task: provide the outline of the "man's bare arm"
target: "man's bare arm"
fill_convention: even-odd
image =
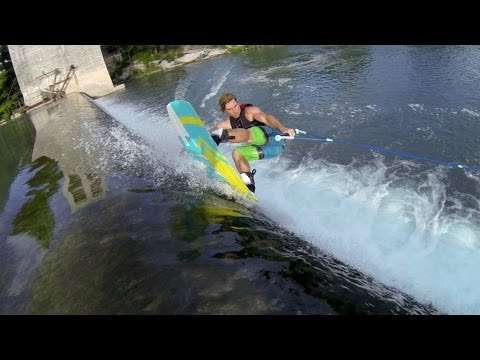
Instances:
[[[232,129],[231,124],[229,119],[227,119],[220,122],[212,127],[211,127],[209,131],[211,132],[220,128],[227,129]]]
[[[273,128],[277,129],[283,133],[289,133],[290,136],[295,136],[295,132],[294,129],[292,129],[288,128],[281,123],[277,118],[270,114],[265,113],[258,108],[256,108],[257,111],[256,111],[251,114],[253,119],[260,121]]]

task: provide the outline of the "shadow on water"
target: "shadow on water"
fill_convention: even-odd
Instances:
[[[60,230],[58,235],[63,241],[47,253],[32,284],[32,294],[26,312],[36,314],[142,314],[146,313],[169,314],[324,314],[334,313],[324,301],[303,293],[300,286],[279,275],[286,259],[266,257],[256,251],[243,258],[236,259],[221,255],[242,251],[242,234],[254,215],[248,209],[218,197],[179,193],[175,191],[123,192],[77,212],[76,221]]]
[[[31,197],[21,208],[13,220],[13,228],[10,235],[14,235],[27,233],[35,237],[43,248],[47,250],[54,226],[54,217],[48,202],[49,198],[55,193],[60,186],[60,180],[63,179],[63,173],[58,167],[57,162],[44,156],[34,161],[29,170],[36,173],[26,182],[31,189],[25,194]]]
[[[216,258],[240,260],[253,259],[262,259],[266,261],[264,268],[259,271],[267,281],[278,282],[286,282],[292,285],[291,289],[299,299],[304,299],[309,296],[326,303],[331,307],[333,313],[344,314],[429,314],[438,313],[433,307],[420,304],[411,297],[401,293],[396,289],[388,288],[369,277],[344,264],[330,256],[319,251],[308,243],[292,234],[277,228],[271,221],[259,214],[256,219],[248,218],[234,218],[234,224],[229,224],[240,236],[238,243],[242,246],[241,250],[214,254]],[[297,313],[303,313],[304,309],[299,308]],[[281,268],[270,264],[282,264]],[[315,313],[307,309],[305,313]]]
[[[26,116],[24,116],[1,127],[0,136],[0,214],[2,213],[8,196],[8,190],[19,169],[29,164],[35,139],[35,129],[31,122]]]

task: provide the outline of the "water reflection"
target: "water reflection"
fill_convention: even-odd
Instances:
[[[57,162],[47,157],[43,156],[36,160],[31,166],[30,171],[36,173],[27,182],[30,188],[26,195],[31,197],[21,208],[13,220],[13,227],[11,235],[27,233],[35,237],[43,248],[48,248],[49,243],[54,226],[54,218],[50,207],[48,203],[49,198],[55,193],[59,186],[59,182],[63,177],[63,173],[58,167]]]
[[[240,217],[249,217],[248,210],[240,205],[216,196],[206,194],[202,196],[201,201],[189,202],[185,203],[184,206],[174,209],[174,221],[173,228],[178,239],[187,242],[195,242],[198,238],[199,234],[209,234],[216,228],[215,224],[224,223],[229,223]]]
[[[83,116],[91,116],[95,119],[95,108],[87,103],[87,99],[82,99],[82,95],[72,93],[72,96],[57,103],[53,106],[35,112],[31,114],[32,121],[36,129],[36,138],[34,150],[32,155],[33,159],[44,157],[55,159],[61,172],[66,175],[62,191],[69,204],[72,213],[94,202],[106,198],[106,175],[102,170],[93,168],[92,157],[96,154],[88,154],[88,146],[71,146],[81,141],[87,134]],[[73,106],[88,109],[85,113],[76,112]]]
[[[94,173],[69,173],[63,188],[63,193],[69,204],[72,212],[73,213],[82,208],[94,202],[106,198],[106,189],[105,176],[101,177]]]
[[[0,128],[0,214],[2,213],[8,196],[10,186],[14,179],[19,169],[30,163],[31,155],[33,149],[33,145],[35,137],[35,129],[28,117],[24,115],[20,118],[10,122]]]
[[[95,206],[95,212],[79,211],[76,216],[77,220],[59,234],[63,240],[61,244],[47,253],[32,285],[32,296],[26,312],[37,314],[118,314],[149,313],[172,314],[261,314],[332,313],[327,303],[304,293],[300,285],[283,281],[279,271],[286,265],[261,256],[261,251],[253,251],[245,259],[230,259],[214,255],[220,253],[231,253],[242,249],[243,229],[248,229],[253,214],[235,203],[213,196],[197,196],[187,193],[179,198],[175,192],[167,193],[147,191],[143,192],[136,191],[110,197]],[[196,217],[193,222],[184,224],[174,215],[186,208],[186,214]],[[270,242],[279,242],[279,237],[267,241],[259,234],[259,248]],[[191,236],[177,236],[177,231],[184,234],[190,232]],[[209,206],[211,200],[217,202],[219,207]],[[208,215],[199,215],[202,207]]]
[[[222,232],[235,231],[238,235],[240,249],[230,249],[215,253],[213,257],[225,260],[237,261],[243,264],[248,260],[250,262],[255,259],[264,261],[257,271],[268,282],[288,283],[296,301],[304,303],[309,302],[311,307],[304,309],[299,305],[297,313],[314,314],[327,314],[332,313],[358,315],[363,314],[433,314],[438,313],[434,307],[420,304],[408,295],[400,293],[397,289],[389,288],[383,285],[328,255],[320,252],[307,243],[287,232],[274,227],[268,219],[263,219],[261,215],[256,219],[247,219],[240,217],[226,223],[222,223]]]

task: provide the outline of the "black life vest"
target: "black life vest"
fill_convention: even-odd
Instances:
[[[258,126],[265,126],[267,125],[257,120],[253,120],[252,122],[248,121],[245,115],[245,108],[249,106],[253,106],[253,105],[249,103],[245,103],[240,105],[241,110],[239,118],[234,118],[230,115],[230,122],[232,129],[239,128],[243,128],[247,129],[251,127]]]

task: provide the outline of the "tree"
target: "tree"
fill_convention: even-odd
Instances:
[[[6,120],[10,120],[13,108],[20,94],[20,90],[8,49],[7,45],[0,45],[0,118]]]

